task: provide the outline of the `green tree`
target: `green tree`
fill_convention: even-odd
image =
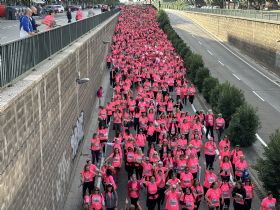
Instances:
[[[202,56],[197,54],[192,53],[189,57],[189,60],[187,66],[188,64],[187,68],[188,66],[190,73],[190,77],[191,81],[193,81],[194,82],[196,74],[196,73],[199,68],[204,66],[204,63],[202,59]]]
[[[211,77],[206,78],[203,82],[203,84],[202,93],[205,99],[209,104],[210,100],[211,91],[219,84],[218,79],[214,78],[210,76]]]
[[[256,136],[255,135],[260,127],[260,122],[256,109],[246,103],[242,105],[237,109],[230,122],[227,132],[230,137],[232,143],[235,145],[239,144],[240,146],[245,147],[251,146],[256,140]]]
[[[230,122],[232,116],[235,112],[245,101],[244,95],[242,91],[231,85],[229,84],[231,83],[227,82],[223,84],[222,85],[219,94],[218,102],[217,107],[217,112],[222,113],[224,118],[226,122],[226,127],[227,127],[229,122]]]
[[[209,69],[204,67],[201,67],[197,70],[195,78],[194,83],[196,86],[199,92],[202,92],[203,87],[203,83],[206,78],[209,78],[210,74]]]
[[[258,172],[259,176],[259,177],[263,183],[265,188],[268,190],[272,191],[275,196],[279,199],[280,197],[280,175],[279,177],[280,171],[280,166],[279,168],[280,162],[280,130],[276,130],[275,133],[270,136],[270,142],[268,143],[268,147],[264,147],[264,155],[263,153],[264,158],[258,160],[258,161],[255,167]]]
[[[212,108],[215,113],[219,112],[217,110],[219,97],[222,87],[222,85],[218,84],[210,91],[210,97],[209,101]]]

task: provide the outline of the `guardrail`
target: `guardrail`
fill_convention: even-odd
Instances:
[[[272,12],[253,10],[249,10],[231,9],[210,9],[192,8],[185,8],[185,10],[190,11],[196,12],[200,12],[216,14],[222,15],[233,16],[249,18],[267,20],[280,21],[280,13],[276,12]]]
[[[196,12],[207,13],[223,15],[232,16],[249,18],[256,19],[265,20],[280,21],[280,13],[276,12],[263,11],[255,10],[251,10],[231,9],[221,9],[201,8],[191,8],[186,5],[182,5],[166,3],[167,4],[162,4],[162,8],[166,8],[173,9],[191,11]]]
[[[118,12],[119,12],[119,8],[111,11],[100,14],[92,17],[86,18],[80,21],[71,23],[66,25],[43,32],[37,34],[33,36],[6,43],[0,46],[0,87],[6,86],[15,79],[35,66],[55,53],[59,51],[101,23]]]

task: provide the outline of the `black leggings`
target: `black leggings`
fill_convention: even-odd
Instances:
[[[94,181],[90,182],[84,182],[83,185],[83,199],[86,194],[86,190],[88,190],[89,196],[91,194],[93,189],[94,183]]]
[[[209,168],[213,168],[213,164],[215,159],[215,155],[206,155],[205,153],[206,165],[207,170],[209,166]]]
[[[233,201],[234,210],[244,210],[244,205],[234,202]]]
[[[189,98],[189,102],[192,104],[193,104],[194,96],[191,96],[190,94]]]
[[[224,204],[221,204],[220,209],[221,210],[223,210],[225,206],[229,209],[230,203],[230,198],[224,198]]]
[[[130,198],[131,202],[131,204],[135,206],[136,207],[137,207],[137,203],[139,199],[140,198]]]
[[[165,190],[167,189],[163,188],[158,188],[158,191],[159,195],[157,200],[158,210],[162,209],[160,208],[163,203],[164,203],[165,197]]]
[[[252,203],[252,199],[245,199],[244,210],[250,210],[251,208]]]
[[[92,163],[95,164],[99,162],[100,158],[100,150],[96,150],[96,151],[91,150],[92,156]]]
[[[137,179],[138,180],[142,179],[142,176],[143,168],[140,164],[139,166],[135,166],[135,170]]]
[[[128,179],[129,181],[134,171],[134,166],[131,164],[126,163],[126,166],[125,167],[128,174]]]
[[[146,204],[148,208],[148,210],[154,210],[156,206],[157,202],[157,199],[151,199],[147,198],[147,203]]]
[[[210,132],[211,137],[215,138],[214,137],[213,126],[208,126],[210,125],[206,126],[206,137],[208,140],[208,134],[210,130]]]

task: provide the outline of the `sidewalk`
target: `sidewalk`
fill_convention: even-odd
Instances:
[[[98,100],[96,100],[92,111],[93,113],[88,133],[85,135],[84,142],[81,154],[79,158],[77,166],[74,170],[74,176],[72,180],[70,180],[70,185],[71,185],[69,193],[68,193],[66,201],[64,205],[64,210],[80,210],[82,207],[82,187],[80,181],[80,173],[85,164],[86,160],[91,158],[90,149],[89,151],[90,145],[90,141],[89,141],[91,138],[93,133],[97,131],[98,121],[97,122],[98,116]],[[108,102],[111,98],[112,92],[112,90],[109,83],[109,73],[104,64],[104,71],[106,71],[104,74],[101,85],[102,86],[104,90],[105,96],[103,99],[101,104],[103,105]]]

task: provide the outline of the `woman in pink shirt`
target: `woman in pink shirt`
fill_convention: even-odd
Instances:
[[[193,175],[192,175],[188,166],[186,166],[184,171],[185,172],[181,173],[180,178],[180,183],[182,190],[185,194],[186,191],[186,188],[189,187],[193,186],[192,185],[193,179]]]
[[[150,179],[150,181],[143,181],[144,186],[147,188],[147,202],[146,204],[148,208],[148,210],[154,210],[156,206],[158,197],[158,187],[154,177],[153,175]]]
[[[230,179],[230,175],[232,170],[232,166],[228,156],[224,156],[222,160],[221,162],[220,160],[220,174],[223,181],[229,182]]]
[[[98,138],[97,133],[94,133],[91,140],[91,145],[90,149],[92,154],[92,162],[93,164],[98,163],[99,163],[101,151],[101,145],[99,137]]]
[[[217,181],[218,181],[217,175],[214,173],[214,169],[213,168],[209,168],[209,169],[208,171],[206,167],[205,169],[204,184],[203,183],[204,194],[204,196],[212,184],[213,183]]]
[[[204,194],[203,186],[200,183],[198,179],[194,179],[193,182],[193,187],[192,185],[191,189],[195,198],[195,204],[196,208],[194,209],[198,210],[200,205],[200,203]]]
[[[209,139],[210,140],[206,142],[204,146],[204,150],[206,163],[206,168],[212,168],[213,166],[213,164],[215,160],[216,148],[217,150],[216,144],[211,136]]]
[[[195,196],[194,196],[190,187],[187,187],[186,190],[185,194],[182,194],[180,199],[182,204],[182,210],[194,210],[195,208]]]
[[[192,172],[193,178],[197,178],[197,175],[199,167],[199,161],[196,155],[197,154],[191,153],[189,158],[188,165],[188,166],[190,169],[191,174]]]
[[[142,149],[143,153],[144,151],[144,150],[146,143],[146,135],[142,133],[144,132],[141,130],[140,129],[138,134],[136,134],[135,139],[135,144]]]
[[[94,189],[92,194],[90,195],[91,199],[91,206],[90,204],[91,209],[98,210],[102,210],[105,204],[104,201],[104,197],[100,191],[101,190],[97,187],[94,188],[96,189]]]
[[[250,179],[248,178],[247,178],[244,183],[243,186],[244,187],[246,192],[246,196],[244,206],[244,210],[250,210],[252,205],[252,200],[254,196],[253,190],[254,190],[253,184],[252,184]]]
[[[224,202],[219,185],[217,181],[216,181],[212,183],[210,188],[207,192],[205,196],[205,198],[208,204],[208,206],[214,206],[216,210],[218,210],[221,204],[225,203]]]
[[[223,200],[224,198],[224,203],[222,204],[221,205],[222,210],[224,206],[224,208],[229,208],[230,204],[230,200],[231,194],[232,184],[231,184],[228,182],[224,180],[221,182],[220,183],[220,189],[222,194]]]
[[[142,161],[144,161],[144,154],[143,154],[141,149],[140,148],[136,148],[136,151],[134,157],[134,165],[136,176],[138,180],[142,179],[143,168],[142,165]]]
[[[130,177],[132,178],[128,181],[128,197],[129,197],[131,201],[131,205],[132,204],[136,206],[137,206],[137,204],[140,194],[140,186],[141,182],[136,178],[136,174],[134,174]]]
[[[230,141],[227,136],[226,134],[223,139],[219,142],[219,149],[220,151],[224,150],[225,147],[228,146],[226,147],[230,148]]]
[[[165,193],[166,197],[166,201],[165,210],[179,210],[179,200],[181,196],[182,192],[181,192],[177,189],[177,185],[176,184],[172,184],[174,185],[169,186],[169,190],[168,188]]]
[[[55,12],[51,10],[52,11],[49,11],[48,15],[43,19],[42,24],[44,24],[48,27],[46,27],[47,30],[55,27],[59,25],[57,25],[55,19],[54,15],[55,17]]]
[[[273,195],[271,191],[270,190],[267,194],[267,197],[263,199],[261,203],[261,206],[260,210],[276,210],[276,206],[277,202],[275,198],[273,198]]]
[[[76,21],[79,21],[83,19],[83,13],[81,9],[78,9],[76,13]]]
[[[240,159],[236,161],[235,166],[235,176],[236,180],[241,180],[244,170],[248,170],[248,165],[244,155],[242,155],[238,158]]]
[[[94,176],[94,172],[91,171],[89,166],[87,163],[84,167],[84,168],[81,173],[81,182],[83,185],[83,198],[86,194],[87,189],[90,195],[90,192],[91,194],[94,184],[93,178]]]
[[[196,136],[195,134],[194,139],[193,138],[190,142],[191,145],[193,145],[193,149],[195,150],[198,160],[200,158],[201,148],[203,144],[202,140],[198,138],[200,137],[197,135]]]
[[[114,153],[112,153],[108,156],[109,157],[105,159],[105,163],[106,162],[110,159],[112,160],[112,165],[114,168],[115,176],[117,180],[119,174],[120,168],[122,164],[122,157],[119,149],[117,148],[115,148],[113,152]]]

